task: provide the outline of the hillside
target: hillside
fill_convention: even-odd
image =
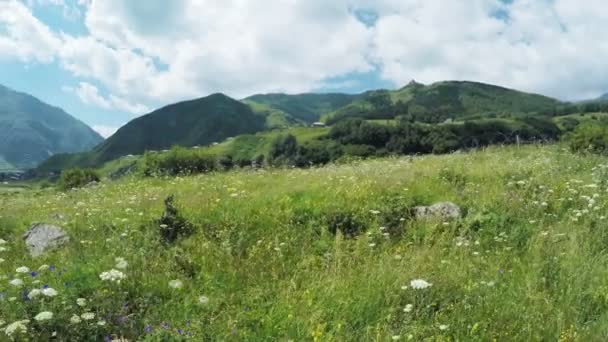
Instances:
[[[191,340],[370,341],[410,340],[415,341],[600,341],[608,330],[606,288],[608,271],[604,209],[608,203],[602,182],[605,174],[606,157],[571,154],[559,146],[496,147],[472,153],[383,159],[319,168],[252,171],[247,170],[177,178],[126,179],[66,193],[49,190],[12,193],[0,195],[0,237],[4,241],[0,273],[9,276],[0,287],[7,300],[0,307],[0,316],[6,324],[29,319],[26,341],[47,341],[54,331],[58,340],[99,340],[122,337],[130,340],[173,341],[188,336]],[[31,260],[21,237],[33,221],[61,225],[71,237],[71,242],[60,251]],[[163,199],[175,194],[175,205],[182,218],[193,225],[194,233],[168,245],[161,243],[158,221],[164,210]],[[463,208],[464,217],[456,220],[415,220],[409,215],[413,206],[429,204],[450,200]],[[41,296],[29,301],[19,299],[43,284],[57,291],[56,297]],[[99,279],[102,273],[112,270],[125,277],[119,282]],[[53,311],[53,319],[42,323],[33,319],[40,311]],[[93,321],[72,318],[90,312],[95,314]],[[21,266],[37,273],[16,275],[14,271]],[[336,229],[354,232],[354,239],[336,233]],[[23,281],[23,287],[8,285],[15,277]],[[76,305],[78,298],[84,298],[84,307]]]
[[[87,150],[102,142],[103,138],[89,127],[60,109],[46,104],[30,95],[12,90],[0,85],[0,168],[33,168],[54,154],[78,152]]]
[[[264,130],[266,126],[266,117],[254,111],[247,105],[221,94],[215,94],[200,99],[173,104],[162,108],[134,120],[125,125],[103,143],[90,152],[73,155],[60,155],[50,159],[41,165],[41,169],[60,169],[72,166],[97,166],[119,157],[131,154],[140,154],[147,150],[165,150],[175,145],[188,146],[206,145],[216,142],[221,142],[227,138],[243,134],[253,133]]]
[[[432,84],[427,86],[413,82],[397,91],[380,90],[367,93],[365,97],[333,112],[326,114],[323,118],[329,125],[346,118],[357,117],[369,119],[390,119],[400,116],[408,117],[412,120],[433,123],[439,123],[449,119],[479,118],[516,115],[526,113],[550,113],[562,102],[540,95],[526,93],[497,86],[475,82],[457,81],[447,81]]]
[[[364,95],[353,95],[336,93],[320,94],[315,94],[309,93],[307,94],[288,95],[286,94],[270,94],[256,95],[249,97],[244,100],[245,103],[263,105],[280,112],[284,115],[295,120],[309,124],[317,121],[325,114],[334,111],[351,103]]]

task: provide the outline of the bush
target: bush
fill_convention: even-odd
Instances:
[[[359,219],[355,213],[348,211],[338,211],[330,213],[326,216],[326,221],[328,228],[329,232],[334,235],[338,232],[342,233],[345,237],[349,238],[353,238],[359,235],[365,231],[366,225]]]
[[[96,171],[92,169],[85,169],[76,168],[63,171],[60,178],[59,185],[61,189],[66,190],[82,187],[89,184],[93,182],[99,182],[100,178]]]
[[[167,244],[176,242],[179,238],[188,236],[192,234],[194,230],[192,225],[183,217],[181,215],[178,210],[174,205],[174,196],[172,195],[164,200],[165,207],[165,211],[162,216],[157,222],[162,242]]]
[[[586,152],[598,154],[608,154],[608,124],[588,123],[579,126],[571,133],[566,138],[571,151],[577,153],[584,153]]]
[[[146,153],[139,166],[140,171],[143,175],[148,177],[153,176],[162,176],[167,175],[171,176],[180,175],[187,175],[211,172],[217,169],[216,157],[210,155],[206,155],[196,150],[188,149],[181,147],[174,147],[168,152],[160,154]]]

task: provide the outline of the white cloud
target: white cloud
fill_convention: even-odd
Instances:
[[[74,91],[83,103],[93,105],[108,110],[118,110],[129,113],[140,115],[148,112],[151,110],[142,104],[135,103],[131,103],[128,101],[115,95],[111,94],[106,98],[100,94],[98,88],[91,84],[86,82],[80,82],[79,86]],[[65,90],[71,90],[68,86]]]
[[[52,31],[34,17],[26,6],[17,1],[0,2],[0,57],[17,58],[24,61],[48,62],[57,57],[62,67],[87,84],[101,84],[111,95],[104,96],[82,85],[77,89],[90,104],[137,113],[147,112],[146,106],[201,96],[214,92],[223,92],[239,97],[261,92],[304,92],[326,85],[333,78],[352,84],[344,75],[370,71],[377,66],[382,77],[399,87],[413,79],[427,83],[448,79],[464,79],[488,82],[569,99],[592,97],[608,90],[608,41],[603,26],[608,20],[605,1],[551,0],[514,0],[510,5],[500,0],[271,0],[260,2],[237,0],[177,0],[171,1],[71,0],[70,5],[81,8],[88,35],[74,36]],[[354,13],[363,9],[376,23],[371,26],[359,21]],[[64,0],[29,0],[64,5]]]
[[[92,128],[102,136],[102,137],[107,138],[114,134],[118,129],[119,128],[114,126],[100,125],[93,125]]]
[[[49,63],[53,61],[56,52],[61,42],[51,30],[32,15],[31,11],[20,2],[10,1],[0,1],[0,60],[5,59],[16,59],[28,63],[32,62]]]

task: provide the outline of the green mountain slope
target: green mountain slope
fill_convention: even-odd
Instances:
[[[246,98],[243,102],[253,105],[264,105],[281,113],[288,118],[309,124],[319,120],[323,114],[331,112],[348,105],[353,102],[363,97],[365,95],[353,95],[336,93],[320,94],[310,94],[286,95],[288,94],[272,94],[256,95]]]
[[[29,168],[34,167],[54,154],[76,152],[87,150],[99,144],[103,139],[100,135],[83,123],[71,116],[61,109],[48,105],[29,95],[15,91],[0,85],[0,165],[22,168]]]
[[[266,128],[266,117],[262,114],[254,112],[251,107],[222,94],[216,94],[203,98],[170,105],[138,118],[119,129],[114,135],[90,152],[72,155],[58,155],[45,162],[40,169],[47,170],[56,170],[74,166],[97,166],[116,158],[131,154],[140,154],[147,150],[162,150],[167,149],[174,145],[191,146],[204,145],[222,141],[229,137],[261,131]]]
[[[448,119],[454,119],[492,117],[525,113],[543,113],[551,111],[562,102],[551,98],[539,95],[526,93],[497,86],[475,82],[457,81],[438,82],[428,86],[413,82],[405,87],[395,91],[381,90],[366,93],[363,98],[324,116],[323,120],[330,124],[349,117],[358,117],[368,119],[390,119],[399,116],[409,117],[413,120],[433,123],[442,122]]]

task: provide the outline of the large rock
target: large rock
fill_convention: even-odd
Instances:
[[[414,212],[416,219],[430,219],[437,218],[447,220],[457,219],[462,217],[462,212],[461,208],[457,205],[451,202],[440,202],[442,203],[437,203],[431,206],[419,206],[414,208]]]
[[[51,225],[39,223],[34,225],[24,234],[23,238],[32,257],[36,257],[41,255],[50,250],[56,249],[61,247],[68,243],[70,238],[61,228]]]

